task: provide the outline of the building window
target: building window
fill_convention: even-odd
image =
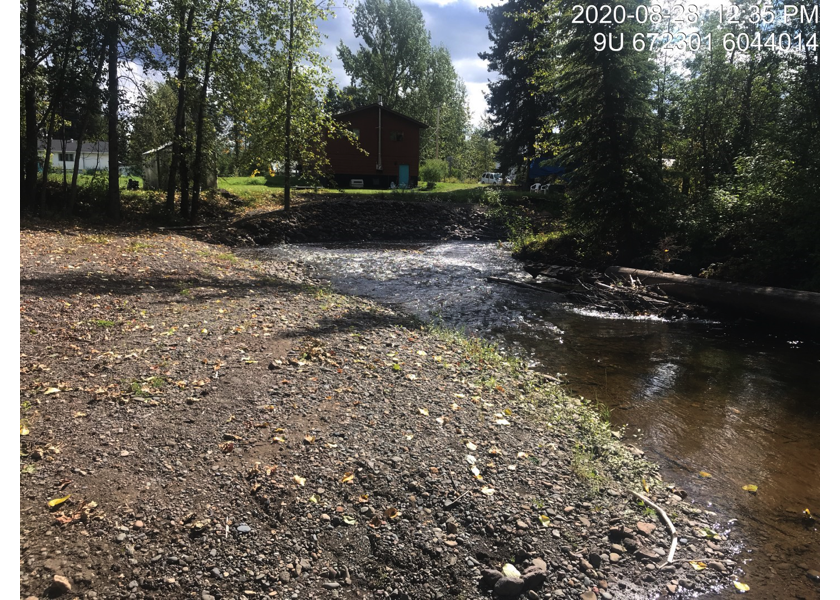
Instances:
[[[74,160],[74,154],[72,153],[58,153],[58,161],[61,162],[73,162]]]
[[[402,141],[403,139],[403,132],[399,131],[392,131],[390,134],[390,140],[393,141]]]

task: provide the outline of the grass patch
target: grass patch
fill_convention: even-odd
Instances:
[[[230,262],[237,262],[239,259],[235,254],[231,253],[223,253],[216,255],[217,259]]]
[[[110,328],[116,325],[115,321],[111,320],[105,320],[100,319],[92,321],[94,325],[101,328]]]
[[[90,244],[106,245],[110,243],[110,238],[104,235],[98,234],[88,234],[79,236],[79,243]]]
[[[140,252],[144,250],[152,247],[152,244],[138,241],[133,241],[126,247],[127,251],[132,252]]]

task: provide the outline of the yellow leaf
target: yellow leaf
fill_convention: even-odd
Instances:
[[[315,437],[311,435],[304,436],[304,442],[305,442],[310,445],[314,443],[315,439]]]
[[[58,393],[61,391],[59,388],[51,387],[44,392],[44,395],[49,395],[53,394]]]
[[[477,446],[473,443],[471,441],[467,441],[465,444],[468,449],[472,451],[473,451],[477,450]]]
[[[68,495],[62,498],[53,499],[48,502],[48,505],[50,508],[55,507],[63,503],[70,498],[71,495],[68,494]]]
[[[401,512],[397,511],[397,509],[395,508],[390,508],[386,509],[385,514],[388,519],[393,519],[401,515]]]
[[[512,412],[509,408],[505,408],[507,409],[504,409],[504,414],[508,416],[512,416]]]
[[[488,496],[492,496],[495,492],[496,491],[488,486],[484,486],[481,490],[482,493]]]
[[[456,403],[452,403],[451,405],[451,409],[454,411],[460,410],[461,407]]]
[[[466,459],[469,464],[473,465],[475,464],[477,459],[472,455],[466,455]]]
[[[343,515],[343,520],[346,524],[351,525],[355,525],[357,520],[353,517],[349,515]]]
[[[495,424],[502,425],[510,425],[510,423],[507,419],[501,418],[495,420]]]
[[[529,455],[525,452],[518,452],[517,454],[517,458],[521,459],[526,458],[528,458]]]
[[[700,471],[699,473],[700,477],[707,478],[709,478],[713,476],[709,473],[704,471]]]
[[[474,466],[472,466],[470,470],[476,478],[480,480],[483,479],[480,472],[478,468]]]
[[[315,504],[317,504],[320,500],[320,496],[316,494],[313,494],[309,499],[309,501]]]
[[[23,436],[29,435],[30,431],[28,427],[26,425],[22,424],[20,426],[20,435]]]
[[[543,526],[548,527],[550,524],[550,518],[545,515],[541,515],[540,514],[539,519]]]
[[[306,479],[297,475],[294,475],[293,480],[298,484],[303,487],[305,485]]]
[[[359,496],[357,500],[360,503],[364,503],[368,502],[369,498],[370,497],[366,494],[363,494]]]
[[[419,411],[420,414],[427,416],[429,415],[429,413],[428,409],[424,408],[420,408]]]
[[[707,568],[707,566],[705,563],[698,561],[689,561],[689,563],[694,569],[698,571],[703,570]]]
[[[756,493],[758,489],[756,485],[749,484],[751,485],[746,485],[742,487],[742,489],[751,493]]]
[[[78,411],[74,414],[74,418],[78,418],[85,417],[88,415],[86,413],[79,411]]]
[[[750,590],[749,586],[746,584],[739,582],[734,582],[734,586],[742,593],[745,593]]]
[[[437,422],[442,425],[446,422],[445,421],[444,417],[439,417],[435,419],[436,421]]]
[[[649,493],[650,491],[649,487],[646,482],[644,478],[642,478],[643,487],[645,491],[645,492]]]
[[[341,480],[341,483],[347,483],[352,482],[355,476],[353,472],[349,471],[350,472],[345,472]]]

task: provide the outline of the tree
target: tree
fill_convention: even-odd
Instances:
[[[449,51],[443,46],[432,47],[421,10],[409,0],[365,0],[358,8],[353,19],[354,34],[364,42],[354,54],[342,41],[339,45],[338,54],[356,92],[353,96],[356,105],[377,102],[380,98],[385,105],[431,126],[421,134],[421,158],[437,158],[458,153],[462,148],[469,120],[465,86],[453,68]]]
[[[632,40],[635,33],[647,33],[642,25],[629,21],[619,26],[614,23],[573,23],[572,1],[554,0],[546,5],[546,14],[559,16],[550,20],[551,28],[542,45],[543,58],[535,78],[542,91],[554,98],[553,106],[544,119],[544,133],[537,148],[542,155],[557,156],[561,163],[571,168],[567,188],[571,198],[571,218],[580,230],[617,249],[622,258],[636,257],[645,243],[654,240],[660,223],[664,196],[659,177],[659,169],[654,159],[656,137],[650,101],[654,68],[650,51],[637,51],[627,42],[622,50],[598,49],[595,35]],[[642,2],[635,0],[621,3],[630,15]],[[618,1],[606,3],[614,7]]]
[[[527,168],[527,159],[535,157],[535,145],[542,128],[542,119],[548,114],[553,98],[552,94],[541,93],[535,81],[536,69],[548,48],[544,39],[549,30],[547,18],[535,23],[534,16],[545,4],[544,0],[509,0],[503,4],[480,9],[487,14],[489,22],[487,27],[491,45],[489,52],[479,53],[479,57],[488,62],[488,69],[499,74],[498,80],[489,83],[486,96],[489,119],[489,132],[499,146],[498,157],[502,170],[507,173],[512,168]]]

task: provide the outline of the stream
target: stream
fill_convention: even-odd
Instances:
[[[424,319],[433,319],[497,342],[501,348],[525,358],[533,368],[562,377],[569,392],[607,405],[613,429],[626,425],[625,440],[645,451],[661,468],[662,477],[689,492],[688,500],[720,515],[722,523],[737,518],[736,538],[743,543],[736,559],[745,573],[741,577],[756,598],[819,598],[819,563],[820,465],[819,343],[816,335],[723,322],[705,321],[668,322],[651,318],[619,317],[572,308],[560,295],[485,281],[490,276],[530,283],[534,281],[500,244],[487,242],[451,242],[428,244],[369,244],[354,246],[285,245],[264,251],[281,260],[296,260],[313,268],[318,277],[329,281],[337,291],[396,305]],[[741,489],[747,483],[759,487],[754,495]],[[807,508],[816,519],[810,520],[802,513]]]

